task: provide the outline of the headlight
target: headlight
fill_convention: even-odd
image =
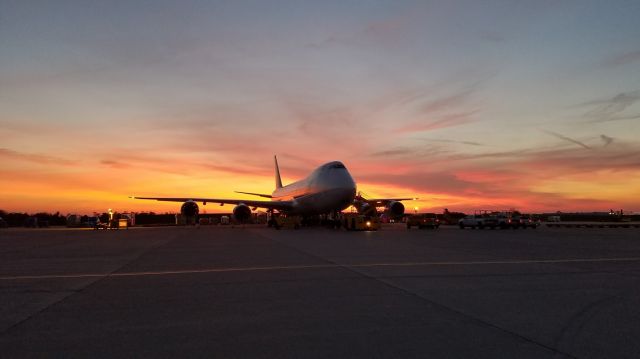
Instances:
[[[369,221],[368,222],[367,220],[366,225],[368,228],[371,224],[371,222]]]

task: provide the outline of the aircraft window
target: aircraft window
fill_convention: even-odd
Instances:
[[[340,163],[341,164],[335,164],[330,167],[332,168],[343,168],[344,170],[345,166],[344,165]]]

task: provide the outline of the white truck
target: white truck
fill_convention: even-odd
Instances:
[[[459,220],[458,224],[461,229],[463,229],[467,227],[471,227],[473,229],[477,228],[482,229],[486,227],[493,229],[498,225],[498,221],[495,217],[491,216],[483,215],[479,215],[469,215]]]

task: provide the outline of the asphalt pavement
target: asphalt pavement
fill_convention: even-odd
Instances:
[[[72,229],[0,229],[0,352],[3,357],[189,357],[252,358],[515,358],[577,357],[582,358],[638,358],[640,348],[640,230],[629,228],[544,228],[520,230],[478,230],[447,228],[436,230],[407,230],[397,224],[374,232],[352,232],[319,228],[278,231],[257,226],[235,227],[221,226],[146,228],[112,231]]]

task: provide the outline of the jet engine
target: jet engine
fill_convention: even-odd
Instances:
[[[397,201],[392,201],[387,204],[387,205],[385,209],[385,212],[389,214],[390,216],[395,217],[399,217],[403,215],[405,210],[404,206],[401,202]]]
[[[199,209],[197,203],[193,201],[187,201],[182,204],[180,211],[181,213],[181,223],[188,225],[195,225],[197,221],[197,217],[199,212]]]
[[[372,216],[376,214],[376,208],[370,204],[365,202],[359,205],[357,209],[360,214],[367,216]]]
[[[188,201],[183,203],[180,210],[182,215],[186,217],[193,217],[197,216],[199,212],[199,208],[196,202],[192,201]]]
[[[236,220],[241,223],[247,222],[251,217],[251,210],[248,205],[243,204],[239,204],[234,207],[233,211],[233,215]]]

